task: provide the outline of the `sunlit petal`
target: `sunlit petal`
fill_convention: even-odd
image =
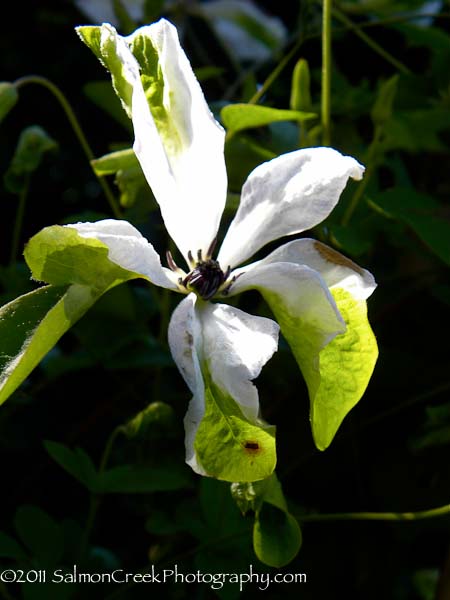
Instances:
[[[77,230],[81,237],[97,239],[107,245],[109,249],[108,258],[114,263],[125,269],[138,273],[157,285],[169,289],[178,290],[171,271],[161,266],[160,257],[151,245],[134,226],[126,221],[107,219],[99,222],[70,224],[66,226]]]
[[[241,273],[250,273],[253,268],[280,262],[307,266],[321,275],[328,288],[332,289],[336,287],[342,288],[350,292],[356,300],[362,300],[368,298],[373,292],[376,287],[376,283],[372,274],[332,248],[316,240],[305,238],[286,243],[275,250],[262,260],[244,267],[238,268],[233,273],[236,277]]]
[[[215,120],[206,103],[203,93],[186,56],[180,45],[175,27],[165,20],[161,20],[155,24],[138,29],[127,41],[140,64],[142,75],[141,82],[137,83],[133,95],[132,115],[135,134],[134,149],[147,179],[158,201],[167,230],[185,257],[189,250],[196,252],[199,248],[205,253],[216,235],[225,203],[227,182],[224,154],[224,131]]]
[[[361,179],[364,169],[354,158],[345,156],[330,148],[310,148],[296,151],[282,155],[258,166],[249,176],[243,188],[240,205],[235,217],[225,237],[218,259],[221,265],[233,267],[243,262],[270,241],[311,228],[327,217],[336,204],[349,178]]]
[[[259,416],[259,404],[258,391],[251,381],[260,374],[262,367],[276,351],[279,331],[278,325],[270,319],[253,316],[228,305],[206,303],[199,301],[192,294],[183,300],[174,312],[169,327],[169,343],[173,357],[182,375],[193,394],[185,419],[186,441],[186,461],[197,472],[203,474],[211,474],[200,462],[194,446],[198,429],[205,414],[205,388],[214,389],[235,402],[245,419],[258,427],[264,425]],[[230,450],[230,441],[225,439],[215,439],[211,452],[224,456],[235,449]],[[212,474],[219,478],[226,478],[222,472]],[[243,455],[246,450],[238,445]]]

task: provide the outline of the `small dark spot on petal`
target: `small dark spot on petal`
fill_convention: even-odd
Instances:
[[[245,450],[250,453],[255,453],[260,452],[261,448],[258,442],[250,440],[246,440],[243,445]]]

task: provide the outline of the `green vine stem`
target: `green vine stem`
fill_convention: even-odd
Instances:
[[[450,503],[443,506],[416,512],[361,512],[336,513],[301,515],[295,515],[299,522],[303,523],[323,521],[362,520],[371,521],[412,521],[428,519],[450,515]]]
[[[30,182],[30,175],[28,174],[25,181],[22,189],[19,194],[19,200],[14,224],[12,240],[11,245],[11,249],[10,264],[12,265],[17,259],[19,251],[19,244],[25,210],[26,200],[28,194]]]
[[[373,50],[381,56],[399,71],[405,74],[412,74],[411,70],[376,42],[357,25],[350,20],[346,15],[337,8],[333,8],[333,16],[351,30]]]
[[[303,42],[301,35],[289,52],[284,56],[273,70],[268,76],[263,83],[256,93],[252,96],[248,102],[250,104],[257,104],[258,102],[268,89],[278,77],[290,61],[295,55],[298,51]]]
[[[90,164],[95,157],[76,116],[69,102],[65,96],[57,86],[49,80],[43,77],[35,75],[30,75],[18,79],[13,83],[17,89],[30,84],[36,84],[44,87],[52,93],[61,106],[67,117],[78,140]],[[109,203],[111,209],[115,217],[119,219],[122,217],[121,211],[113,194],[106,180],[101,176],[97,175],[94,170],[96,176]]]
[[[79,555],[80,559],[84,557],[86,553],[93,528],[100,504],[103,496],[99,494],[91,494],[88,514],[79,551]],[[120,425],[113,430],[106,443],[100,460],[98,472],[100,475],[105,469],[110,457],[113,446],[116,440],[124,431],[124,426]]]
[[[321,88],[321,111],[322,141],[324,146],[329,146],[331,143],[331,36],[331,24],[332,0],[323,0],[322,19],[322,65]]]
[[[346,209],[342,218],[341,223],[344,226],[348,225],[350,220],[362,197],[375,170],[376,164],[376,157],[383,134],[383,126],[377,125],[374,132],[374,137],[369,147],[367,157],[367,168],[363,179],[359,184]]]

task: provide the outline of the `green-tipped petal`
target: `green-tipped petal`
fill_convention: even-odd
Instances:
[[[136,228],[126,221],[110,219],[106,219],[92,223],[79,223],[66,225],[65,228],[76,230],[79,236],[88,240],[97,240],[108,248],[108,260],[125,270],[133,272],[158,286],[178,291],[172,272],[168,269],[161,266],[160,258],[150,242],[148,242]]]
[[[367,319],[365,298],[373,291],[375,284],[371,275],[332,249],[311,240],[300,240],[281,247],[264,260],[239,270],[242,274],[231,289],[232,295],[248,289],[258,289],[266,300],[274,314],[294,354],[307,384],[310,398],[310,415],[314,439],[318,448],[323,450],[330,444],[343,419],[363,395],[374,368],[378,353],[375,339]],[[276,262],[276,259],[289,260],[292,262]],[[307,261],[310,266],[294,262]]]
[[[366,299],[372,294],[376,287],[376,283],[372,274],[332,248],[314,239],[304,238],[284,244],[275,250],[262,260],[242,268],[233,271],[233,275],[237,276],[241,273],[250,272],[254,267],[276,263],[289,263],[306,266],[320,274],[329,289],[336,287],[342,288],[350,292],[357,299]],[[240,287],[231,287],[231,296],[235,290]]]
[[[128,115],[132,118],[135,136],[134,150],[159,205],[168,232],[186,258],[190,249],[194,253],[201,249],[205,254],[216,235],[225,203],[227,182],[224,155],[224,132],[211,113],[188,60],[180,45],[175,27],[163,19],[156,23],[140,28],[129,37],[121,37],[111,25],[78,28],[79,35],[111,72],[114,87]]]
[[[252,316],[228,305],[203,303],[192,294],[183,300],[173,314],[169,327],[169,341],[173,357],[181,373],[194,395],[185,418],[187,463],[198,473],[229,481],[255,481],[269,477],[275,468],[276,460],[274,428],[267,425],[259,418],[259,402],[257,390],[251,381],[258,375],[262,367],[277,349],[278,325],[269,319]]]

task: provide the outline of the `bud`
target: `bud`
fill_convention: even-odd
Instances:
[[[311,103],[310,82],[310,75],[308,63],[305,59],[300,59],[295,66],[293,73],[290,102],[290,107],[292,110],[303,111],[307,112],[311,110],[312,101]]]

